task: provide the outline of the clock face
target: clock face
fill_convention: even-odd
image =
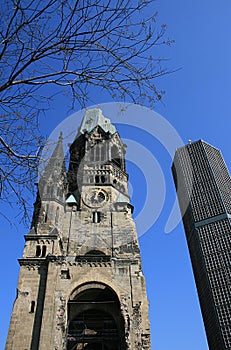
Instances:
[[[99,207],[104,206],[108,199],[108,195],[106,191],[105,191],[100,188],[96,188],[94,187],[86,192],[84,199],[85,204],[90,207]]]

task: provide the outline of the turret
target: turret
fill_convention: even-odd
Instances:
[[[37,233],[39,228],[47,228],[47,224],[52,227],[58,225],[59,215],[60,210],[63,209],[65,202],[67,191],[67,182],[66,169],[64,157],[63,146],[62,144],[63,140],[62,134],[61,132],[58,141],[51,156],[48,161],[45,167],[38,184],[37,196],[36,201],[34,205],[34,212],[32,221],[32,225]]]

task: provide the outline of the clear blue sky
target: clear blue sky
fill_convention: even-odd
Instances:
[[[159,10],[159,22],[167,24],[168,31],[167,35],[177,41],[173,46],[164,50],[162,55],[170,58],[168,65],[171,69],[181,68],[175,73],[161,78],[158,84],[166,90],[163,104],[159,103],[154,109],[168,120],[184,141],[203,139],[220,149],[230,170],[230,153],[231,75],[231,20],[231,5],[230,0],[215,1],[211,0],[157,0],[154,11]],[[166,184],[166,198],[163,209],[156,223],[145,235],[140,238],[140,243],[144,273],[146,278],[147,290],[150,303],[150,314],[153,350],[208,350],[207,344],[194,281],[182,224],[181,223],[169,234],[164,234],[164,228],[175,197],[175,193],[171,173],[171,159],[158,142],[139,133],[135,133],[125,128],[120,130],[123,137],[132,138],[143,145],[156,157],[163,171]],[[22,227],[17,231],[5,222],[1,226],[2,246],[0,258],[1,279],[0,302],[0,322],[1,326],[0,339],[0,349],[4,348],[13,302],[16,294],[17,280],[19,269],[17,258],[21,257],[24,244],[23,235],[28,232]],[[136,209],[135,216],[141,208],[142,193],[145,188],[144,179],[145,175],[131,164],[127,164],[133,191],[132,202]],[[61,103],[56,102],[48,114],[48,120],[42,124],[48,135],[58,123],[62,121],[68,115],[66,107],[68,96]],[[98,97],[98,103],[108,102]],[[157,199],[154,195],[153,200],[153,208]],[[150,209],[150,216],[154,215]]]

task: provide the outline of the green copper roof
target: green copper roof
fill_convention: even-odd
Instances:
[[[120,193],[116,201],[118,202],[125,203],[129,203],[130,205],[130,201],[128,196],[121,193]]]
[[[116,131],[116,127],[111,124],[110,119],[104,117],[101,110],[97,108],[93,108],[86,111],[85,115],[82,122],[80,129],[80,133],[84,133],[85,131],[90,132],[98,125],[106,132],[111,132],[109,133],[114,134]]]
[[[71,195],[66,199],[66,203],[71,204],[77,203],[77,202],[74,196],[72,195]]]

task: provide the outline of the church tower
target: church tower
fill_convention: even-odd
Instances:
[[[86,112],[76,137],[70,148],[70,156],[68,170],[65,166],[61,135],[50,159],[39,182],[31,230],[25,237],[25,246],[23,256],[20,260],[20,272],[16,298],[13,309],[7,341],[5,350],[150,350],[150,333],[145,280],[142,271],[140,253],[135,225],[132,216],[133,208],[128,197],[128,177],[125,166],[125,156],[126,148],[115,128],[99,109],[91,109]]]

